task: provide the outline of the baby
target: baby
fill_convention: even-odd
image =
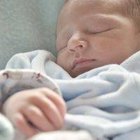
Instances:
[[[140,49],[139,32],[140,25],[139,12],[139,0],[111,0],[107,1],[103,0],[85,0],[80,1],[76,0],[71,0],[66,3],[61,12],[58,20],[57,33],[57,49],[58,53],[57,58],[57,63],[61,66],[73,77],[74,77],[87,71],[104,65],[111,64],[119,64],[127,58],[136,52]]]
[[[140,50],[140,8],[140,0],[67,0],[64,5],[61,11],[58,19],[57,30],[57,37],[56,41],[57,55],[56,63],[69,73],[70,76],[74,78],[85,73],[97,68],[110,64],[120,64],[134,54]],[[57,130],[62,128],[64,124],[64,119],[66,112],[66,105],[64,100],[52,90],[45,88],[38,88],[36,89],[24,90],[17,93],[8,98],[5,102],[3,106],[4,113],[19,130],[27,136],[30,137],[40,132]]]

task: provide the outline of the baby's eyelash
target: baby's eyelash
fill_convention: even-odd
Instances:
[[[108,28],[103,30],[97,31],[92,31],[94,32],[90,31],[92,34],[97,34],[107,32],[113,30],[115,28]]]

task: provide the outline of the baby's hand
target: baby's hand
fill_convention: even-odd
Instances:
[[[7,100],[4,105],[3,108],[5,114],[18,129],[28,137],[30,137],[37,133],[41,131],[51,131],[59,129],[63,126],[65,111],[66,113],[66,107],[64,102],[62,98],[57,94],[53,91],[47,88],[39,88],[37,89],[36,89],[21,91],[15,94],[8,99]]]

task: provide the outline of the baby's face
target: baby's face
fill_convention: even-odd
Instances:
[[[119,64],[127,58],[138,50],[138,39],[136,29],[134,25],[133,21],[128,18],[123,16],[117,12],[112,10],[115,8],[107,8],[104,0],[70,0],[64,7],[59,17],[57,31],[57,48],[58,54],[57,59],[57,63],[61,66],[73,77],[75,77],[85,72],[98,67],[109,64]]]

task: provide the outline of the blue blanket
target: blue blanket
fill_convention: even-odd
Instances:
[[[140,136],[140,67],[140,52],[138,52],[126,60],[120,65],[114,64],[109,65],[94,69],[87,72],[76,77],[77,78],[72,78],[68,73],[55,63],[55,57],[47,51],[39,50],[35,51],[22,54],[18,54],[13,57],[8,63],[6,68],[10,72],[16,73],[17,71],[25,75],[29,72],[29,68],[33,73],[38,72],[42,75],[43,79],[48,78],[54,83],[54,89],[58,89],[57,92],[61,93],[66,102],[68,111],[65,120],[65,130],[71,130],[75,129],[78,130],[85,130],[89,132],[92,136],[102,140],[106,139],[107,140],[113,139],[114,140],[137,140]],[[1,97],[1,101],[11,95],[5,91],[3,91]],[[15,83],[11,85],[13,85],[15,89],[13,93],[22,86]],[[6,81],[3,81],[3,85],[7,86],[6,85]],[[38,87],[35,83],[32,88]],[[10,70],[8,69],[16,69],[16,71]],[[25,70],[19,70],[23,68]],[[23,84],[25,82],[20,82]],[[21,76],[20,79],[22,81]]]
[[[0,115],[0,140],[12,140],[14,137],[14,129],[12,125],[11,124],[8,119],[1,114]]]

